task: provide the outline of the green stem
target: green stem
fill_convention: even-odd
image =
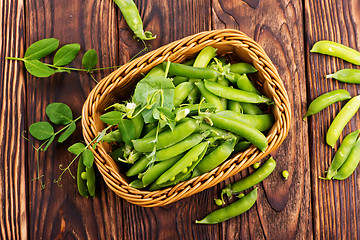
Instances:
[[[54,134],[55,137],[57,135],[66,129],[72,124],[70,123],[76,122],[82,118],[81,114],[79,117],[74,120],[73,120],[65,126],[55,133]]]
[[[87,70],[85,69],[73,68],[67,67],[63,67],[52,65],[53,64],[43,63],[46,65],[50,67],[55,68],[61,70],[61,69],[65,70],[76,71],[80,71],[87,72]]]
[[[98,82],[92,74],[93,73],[89,73],[91,77],[93,80],[93,82],[94,80],[97,85]]]
[[[5,59],[12,60],[24,61],[24,59],[23,58],[9,57],[5,57]]]

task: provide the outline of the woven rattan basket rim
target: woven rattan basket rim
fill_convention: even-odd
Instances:
[[[91,148],[95,156],[95,162],[108,187],[121,197],[134,204],[146,207],[163,206],[194,194],[211,187],[258,161],[280,146],[286,137],[290,126],[290,105],[287,93],[275,67],[260,45],[240,31],[231,29],[222,29],[203,32],[175,41],[135,59],[116,70],[99,82],[89,95],[83,106],[82,119],[83,135],[87,144],[103,129],[97,129],[96,115],[100,105],[103,104],[109,93],[120,87],[124,88],[131,85],[133,77],[139,76],[139,73],[143,73],[162,62],[168,60],[178,62],[185,61],[186,57],[200,51],[204,46],[216,46],[220,48],[232,48],[246,53],[250,58],[252,63],[264,80],[261,84],[264,93],[270,96],[274,101],[273,113],[275,118],[275,123],[267,135],[269,145],[264,153],[253,146],[243,152],[236,154],[221,165],[210,172],[168,188],[152,192],[140,190],[130,187],[117,165],[107,153],[102,143],[99,143],[95,150]]]

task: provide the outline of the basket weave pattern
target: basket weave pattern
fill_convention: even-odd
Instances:
[[[99,117],[103,114],[106,107],[114,103],[127,99],[132,93],[137,82],[141,79],[141,75],[162,62],[169,60],[173,62],[183,62],[188,59],[193,58],[206,46],[212,46],[218,49],[217,54],[222,55],[234,55],[241,61],[250,63],[259,71],[256,75],[256,82],[264,94],[274,100],[274,104],[271,110],[274,115],[275,123],[267,135],[268,147],[264,153],[252,146],[245,151],[234,155],[220,166],[205,174],[165,189],[151,192],[133,188],[129,186],[129,180],[108,153],[110,149],[108,144],[100,142],[95,150],[91,148],[95,155],[95,162],[107,185],[118,195],[131,203],[146,207],[163,206],[207,189],[230,177],[258,161],[280,146],[287,134],[290,126],[290,105],[286,91],[276,69],[262,48],[253,40],[238,30],[225,29],[202,32],[171,43],[137,58],[121,67],[100,81],[89,95],[83,107],[82,116],[82,125],[84,138],[87,143],[91,142],[94,137],[106,127]]]

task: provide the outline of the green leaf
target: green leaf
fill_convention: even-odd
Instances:
[[[121,137],[124,142],[128,145],[132,146],[132,144],[131,140],[134,140],[136,135],[135,130],[135,126],[133,122],[133,121],[127,119],[123,119],[119,122],[118,126],[121,133]]]
[[[36,122],[38,123],[34,123],[29,127],[29,131],[31,135],[35,138],[39,140],[45,140],[53,136],[54,134],[54,129],[50,123],[48,122]]]
[[[122,142],[122,139],[120,130],[118,129],[119,130],[112,131],[105,135],[101,140],[101,141],[106,142]]]
[[[76,130],[76,123],[74,122],[72,122],[66,130],[62,133],[58,139],[58,142],[61,143],[63,142],[70,137],[72,133]]]
[[[121,120],[123,116],[124,115],[120,112],[116,111],[113,111],[106,113],[101,116],[100,115],[100,120],[101,120],[105,123],[111,125],[117,125]]]
[[[89,168],[92,167],[94,159],[94,155],[92,151],[88,149],[85,149],[83,153],[82,152],[83,161],[84,165]]]
[[[65,45],[58,50],[55,55],[53,61],[53,65],[58,66],[64,66],[72,62],[78,54],[80,50],[80,45],[76,43],[72,43],[74,44],[69,44]]]
[[[70,107],[63,103],[51,103],[46,107],[46,111],[45,111],[50,121],[58,125],[65,125],[70,123],[73,119],[72,111],[71,111]]]
[[[80,143],[76,143],[74,144],[67,149],[70,152],[76,155],[78,155],[82,153],[82,151],[83,153],[86,147],[84,144]]]
[[[55,139],[55,135],[52,135],[50,139],[48,141],[45,147],[42,151],[46,151],[50,145],[54,140]]]
[[[46,38],[48,39],[43,39],[36,42],[29,46],[25,53],[24,58],[24,59],[29,60],[39,60],[55,51],[58,48],[59,44],[59,40],[54,38]]]
[[[137,85],[134,93],[135,103],[144,107],[146,106],[151,108],[156,107],[166,107],[172,109],[174,100],[174,86],[171,79],[160,76],[148,76],[141,80]],[[152,119],[148,117],[149,113],[147,111],[143,111],[142,114],[146,123],[151,122]]]
[[[26,68],[28,72],[36,77],[48,77],[55,73],[54,69],[51,68],[46,65],[38,60],[26,60],[24,61],[25,65],[25,69]]]
[[[89,72],[95,67],[98,62],[98,57],[96,51],[93,49],[89,49],[84,55],[82,60],[82,64],[85,69]]]

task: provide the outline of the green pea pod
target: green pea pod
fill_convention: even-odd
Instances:
[[[129,186],[130,186],[137,189],[141,189],[145,187],[143,183],[140,179],[136,179],[130,183],[129,182]]]
[[[213,82],[205,80],[205,88],[209,91],[217,96],[225,98],[231,100],[240,102],[257,103],[264,103],[271,104],[272,100],[264,96],[254,93],[236,89],[229,87],[223,86],[220,84]]]
[[[241,104],[243,111],[244,114],[256,115],[260,115],[264,113],[263,112],[258,105],[257,105],[253,103],[241,103]]]
[[[198,125],[195,120],[188,120],[176,126],[173,131],[169,130],[162,132],[158,134],[158,140],[156,144],[156,148],[159,150],[170,146],[184,139],[190,135],[195,131],[198,126]],[[151,136],[151,137],[133,140],[133,145],[136,151],[141,152],[150,152],[154,149],[155,141],[155,136]]]
[[[94,168],[92,165],[90,168],[86,167],[86,175],[87,177],[86,182],[88,190],[90,196],[94,197],[95,195],[95,190],[96,186],[95,183],[95,173]]]
[[[77,184],[78,190],[81,196],[88,197],[89,195],[89,194],[88,188],[86,184],[86,180],[82,179],[81,174],[84,172],[86,172],[86,168],[84,164],[83,163],[83,159],[81,155],[79,158],[77,170]]]
[[[336,42],[324,40],[323,41],[319,41],[315,43],[310,51],[311,52],[313,52],[332,56],[340,58],[348,62],[352,63],[356,65],[360,65],[360,52],[357,51],[351,48]]]
[[[211,60],[212,59],[216,56],[216,53],[217,49],[213,47],[209,46],[207,46],[201,50],[197,56],[193,64],[193,67],[200,67],[204,68],[207,67],[207,66]]]
[[[201,123],[197,130],[200,132],[204,132],[206,131],[210,132],[209,136],[212,137],[223,139],[226,139],[233,138],[236,136],[230,132],[224,130],[219,128],[213,127],[215,126],[210,126],[209,124],[202,122],[204,123]]]
[[[135,139],[139,138],[142,132],[144,125],[144,120],[141,114],[136,115],[133,119],[132,117],[131,121],[133,122],[135,132],[132,140]]]
[[[164,76],[165,74],[165,72],[161,64],[158,65],[154,67],[146,74],[144,78],[151,76]]]
[[[189,79],[186,77],[177,76],[173,77],[173,84],[176,86],[184,82],[188,82]]]
[[[266,131],[270,129],[273,126],[274,122],[274,116],[271,114],[254,115],[244,114],[239,113],[227,110],[225,111],[217,112],[216,115],[223,116],[225,117],[234,119],[247,124],[254,127],[260,131]]]
[[[250,147],[251,143],[247,141],[239,141],[235,146],[234,148],[234,152],[241,152],[245,150]]]
[[[243,113],[243,109],[241,104],[240,103],[240,102],[229,100],[228,103],[227,107],[228,107],[227,109],[231,111],[233,111],[239,113]]]
[[[231,185],[231,189],[232,193],[238,193],[243,191],[261,182],[273,172],[276,166],[276,162],[275,161],[271,156],[267,161],[262,164],[257,170],[250,175],[246,177]]]
[[[207,145],[208,147],[208,142],[204,142],[195,146],[190,150],[175,164],[169,169],[165,172],[156,180],[156,184],[160,185],[165,183],[168,181],[174,181],[177,174],[181,173],[185,168],[194,162],[196,162],[204,151],[206,151]]]
[[[351,97],[348,91],[342,89],[338,89],[321,95],[315,99],[311,102],[307,111],[303,119],[304,120],[309,116],[315,114],[319,112],[330,105],[339,101],[350,99]]]
[[[156,161],[163,161],[169,159],[178,155],[192,148],[196,145],[200,143],[203,139],[209,135],[209,132],[203,132],[205,133],[197,134],[193,134],[188,137],[180,142],[176,143],[176,144],[169,147],[156,152],[155,157]]]
[[[355,114],[358,110],[360,106],[360,95],[359,95],[355,97],[354,97],[347,102],[337,115],[331,124],[327,132],[326,137],[326,141],[329,146],[334,147],[334,146],[340,135],[345,126]]]
[[[244,63],[239,63],[231,64],[230,69],[231,72],[239,74],[253,73],[257,72],[257,69],[252,66],[251,64],[242,62]]]
[[[223,104],[222,103],[219,97],[212,93],[208,91],[205,87],[203,82],[201,81],[197,82],[195,84],[204,98],[205,98],[206,102],[211,103],[215,105],[217,110],[220,111],[224,110]]]
[[[183,157],[183,154],[180,154],[168,160],[160,162],[155,164],[145,172],[141,179],[142,182],[145,187],[152,183],[167,170],[172,166],[180,159]]]
[[[187,100],[189,104],[194,104],[198,103],[200,93],[199,95],[199,90],[196,86],[195,88],[193,88],[191,92],[190,92],[188,97]]]
[[[341,167],[348,157],[359,135],[360,130],[357,130],[347,135],[343,140],[334,157],[332,161],[330,166],[327,171],[326,180],[331,180],[331,178],[337,174],[337,170]]]
[[[188,96],[191,91],[195,86],[193,83],[189,82],[184,82],[175,87],[174,94],[174,107],[178,107]]]
[[[236,82],[239,89],[242,90],[249,92],[255,93],[257,94],[261,94],[254,86],[253,84],[247,76],[248,75],[245,74],[241,75],[237,75],[237,80]]]
[[[196,220],[195,223],[202,224],[213,224],[220,223],[229,219],[237,216],[249,210],[255,203],[257,199],[257,187],[250,192],[250,193],[231,204],[223,208],[214,211],[201,220],[200,221]]]
[[[343,180],[347,178],[354,172],[358,165],[360,160],[360,139],[357,139],[357,140],[351,151],[349,155],[343,164],[339,169],[333,179],[339,180]]]
[[[169,72],[169,73],[174,75],[197,79],[207,79],[216,78],[219,74],[219,73],[212,69],[207,68],[203,67],[194,67],[176,63],[170,63]],[[163,67],[166,68],[167,62],[163,62]]]
[[[138,9],[133,0],[113,0],[118,6],[124,18],[128,25],[138,38],[142,40],[151,40],[157,38],[152,33],[148,31],[144,31],[143,27],[143,23],[140,16]]]
[[[342,82],[351,83],[360,84],[360,69],[342,69],[332,74],[326,75],[326,78],[333,78],[338,80]]]
[[[196,167],[193,172],[192,177],[195,177],[210,171],[218,166],[222,163],[230,156],[234,149],[236,138],[234,138],[226,141],[219,146],[214,150],[205,156],[199,163]]]
[[[126,172],[126,176],[130,177],[133,176],[137,175],[142,172],[146,170],[147,167],[150,162],[151,158],[149,158],[145,156],[142,157],[142,158],[135,162],[130,169]]]
[[[257,147],[263,152],[265,151],[268,145],[267,139],[266,138],[260,131],[253,127],[245,123],[236,120],[221,116],[214,114],[216,115],[211,115],[210,118],[212,121],[215,127],[217,127],[234,133],[243,137],[249,141]]]

